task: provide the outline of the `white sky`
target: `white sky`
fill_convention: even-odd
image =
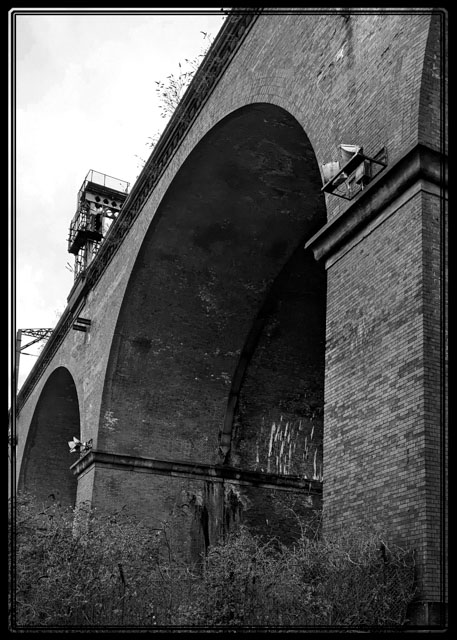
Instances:
[[[216,7],[211,15],[185,14],[187,10],[165,9],[173,15],[141,14],[139,9],[123,16],[112,13],[72,15],[67,8],[64,15],[38,14],[16,16],[16,50],[12,57],[15,80],[11,87],[16,99],[14,136],[16,199],[12,214],[16,223],[16,328],[42,328],[55,326],[74,281],[74,276],[64,265],[74,263],[74,256],[67,252],[68,228],[76,209],[77,193],[88,171],[92,169],[130,182],[130,190],[142,168],[138,156],[146,159],[151,151],[146,145],[148,137],[163,129],[167,121],[161,117],[155,82],[179,71],[178,63],[196,57],[207,44],[201,32],[206,32],[215,37],[223,23],[225,15]],[[38,353],[37,347],[30,347],[20,354],[19,389],[37,359],[24,353]],[[23,335],[23,345],[33,339]]]

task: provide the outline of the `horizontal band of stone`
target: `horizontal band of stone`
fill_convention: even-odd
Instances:
[[[412,148],[390,167],[389,166],[370,184],[344,212],[326,224],[306,243],[305,248],[310,248],[313,252],[316,259],[327,258],[349,241],[353,235],[370,222],[408,189],[420,180],[426,180],[437,185],[443,189],[447,187],[447,159],[441,154],[423,145],[419,144]]]
[[[181,477],[206,480],[217,482],[229,481],[237,484],[299,492],[320,496],[322,492],[322,482],[311,480],[298,476],[290,476],[240,469],[223,465],[211,465],[199,463],[176,461],[170,461],[103,452],[96,450],[91,450],[71,466],[73,473],[78,476],[87,471],[94,465],[100,465],[130,471],[144,472],[164,476]]]

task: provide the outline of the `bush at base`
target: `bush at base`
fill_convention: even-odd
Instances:
[[[352,626],[394,626],[405,624],[407,606],[414,596],[414,565],[411,553],[386,543],[379,533],[347,528],[339,537],[308,538],[305,531],[293,546],[284,546],[276,540],[262,541],[242,526],[218,545],[211,547],[200,569],[189,567],[179,560],[168,535],[169,526],[154,532],[122,514],[104,516],[93,513],[75,513],[55,505],[40,508],[29,495],[18,498],[11,527],[13,558],[10,580],[12,628],[38,626],[132,626],[181,625]]]

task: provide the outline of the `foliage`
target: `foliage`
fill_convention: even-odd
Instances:
[[[210,549],[205,561],[202,581],[198,583],[193,602],[180,609],[181,622],[203,624],[289,626],[371,626],[400,625],[405,622],[407,606],[414,594],[414,569],[412,556],[394,545],[388,549],[379,534],[349,528],[335,536],[329,536],[324,539],[301,537],[295,545],[287,547],[274,540],[263,542],[242,526],[224,544]]]
[[[144,606],[150,602],[147,597],[148,577],[157,561],[160,534],[156,535],[139,523],[135,523],[120,513],[110,516],[101,516],[79,509],[77,513],[70,509],[64,509],[55,503],[41,506],[28,494],[18,498],[15,510],[14,605],[17,624],[22,625],[119,624],[132,623],[140,618],[143,624],[153,622],[153,611]]]
[[[400,625],[405,622],[407,606],[414,596],[414,566],[411,554],[400,548],[386,544],[379,532],[349,528],[336,535],[312,535],[301,522],[302,534],[294,544],[287,546],[275,539],[266,540],[254,535],[242,525],[218,544],[210,546],[199,568],[187,565],[167,538],[177,524],[169,523],[160,530],[152,530],[126,516],[123,511],[110,516],[91,511],[64,509],[55,503],[40,507],[31,496],[18,496],[13,522],[14,554],[13,571],[11,575],[12,613],[16,624],[25,628],[33,626],[106,626],[203,625],[208,626],[229,625],[306,626],[310,625],[351,626],[371,626]]]
[[[157,94],[161,109],[161,118],[167,118],[172,115],[201,63],[201,59],[205,56],[209,49],[212,41],[212,36],[206,32],[202,32],[205,44],[203,50],[199,55],[192,59],[185,59],[184,63],[178,63],[179,71],[168,75],[166,79],[162,81],[155,81]]]
[[[183,63],[178,63],[178,71],[169,75],[163,80],[155,81],[156,86],[155,90],[158,98],[161,118],[168,119],[174,112],[211,45],[213,38],[211,34],[202,31],[204,43],[201,53],[191,59],[186,58]],[[161,131],[159,129],[153,136],[149,136],[145,144],[149,149],[153,149],[156,145],[161,135]],[[146,160],[135,153],[135,157],[139,160],[138,166],[142,168],[146,165]]]

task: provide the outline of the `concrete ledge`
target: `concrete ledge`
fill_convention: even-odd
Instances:
[[[396,163],[386,168],[354,201],[344,212],[326,224],[306,243],[305,248],[310,248],[313,252],[316,259],[327,258],[351,239],[353,235],[379,215],[389,205],[397,199],[408,189],[420,180],[426,180],[444,189],[447,185],[447,159],[441,154],[420,144],[406,152]]]
[[[237,484],[290,491],[297,491],[320,496],[322,492],[322,482],[306,479],[299,476],[289,476],[265,473],[249,470],[242,470],[237,468],[221,465],[210,465],[199,463],[160,460],[119,454],[113,454],[95,450],[91,450],[69,467],[77,477],[95,465],[99,465],[129,471],[143,472],[165,476],[180,477],[189,477],[217,482],[231,481]]]

